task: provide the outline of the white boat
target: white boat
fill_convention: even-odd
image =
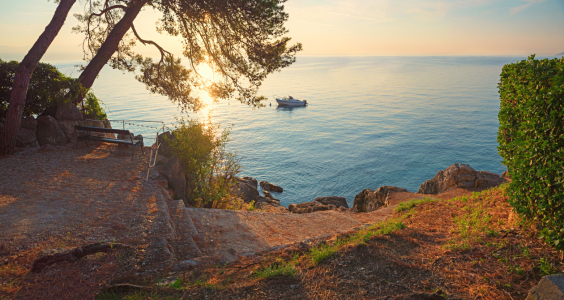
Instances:
[[[307,100],[301,100],[295,99],[291,96],[287,96],[289,97],[282,97],[280,98],[276,97],[276,100],[279,105],[292,106],[304,106],[307,104]]]

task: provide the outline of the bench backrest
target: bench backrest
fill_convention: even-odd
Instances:
[[[123,130],[106,128],[94,127],[86,126],[82,126],[76,125],[74,126],[76,130],[88,131],[95,132],[107,133],[124,134],[130,136],[130,134],[129,130]]]

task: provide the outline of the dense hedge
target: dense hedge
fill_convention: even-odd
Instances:
[[[564,58],[536,60],[534,54],[526,60],[503,66],[499,88],[501,105],[499,115],[500,125],[498,134],[499,152],[508,168],[512,181],[508,190],[511,204],[517,212],[528,220],[539,220],[543,229],[540,236],[560,250],[564,250],[564,79]]]

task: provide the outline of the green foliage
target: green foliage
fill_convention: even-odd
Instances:
[[[46,63],[39,63],[35,69],[32,75],[27,92],[26,101],[23,113],[23,117],[42,114],[48,107],[55,106],[59,103],[69,102],[73,97],[77,93],[83,90],[80,86],[77,79],[71,78],[64,75],[55,67]],[[0,59],[0,122],[4,121],[6,115],[11,93],[13,81],[19,62],[15,61],[6,62]],[[102,119],[106,119],[106,115],[100,106],[99,101],[92,92],[89,92],[86,99],[85,107],[87,111],[93,118]]]
[[[302,50],[302,44],[291,44],[284,24],[288,19],[288,14],[284,10],[285,0],[259,0],[237,1],[226,0],[210,1],[197,0],[189,2],[175,0],[171,1],[145,1],[146,7],[150,6],[159,18],[156,28],[158,33],[174,36],[182,42],[182,54],[187,60],[182,61],[156,43],[143,40],[133,31],[134,35],[126,34],[108,62],[111,67],[130,72],[138,71],[136,79],[145,84],[149,91],[166,96],[182,109],[187,111],[200,109],[203,104],[196,91],[205,90],[214,100],[236,98],[242,102],[257,106],[261,105],[260,101],[266,98],[257,95],[259,87],[268,75],[292,64],[295,60],[296,53]],[[99,13],[116,4],[123,5],[133,9],[135,1],[129,0],[109,0],[107,1],[90,1],[84,14],[75,14],[81,25],[72,28],[75,32],[84,34],[85,60],[90,61],[102,47],[113,28],[122,21],[125,13],[122,9],[111,9],[106,13]],[[160,51],[161,57],[155,60],[143,56],[135,51],[137,41],[154,46]],[[212,76],[205,76],[201,69],[208,69],[212,72]]]
[[[101,101],[91,92],[90,92],[86,95],[84,103],[85,113],[85,117],[90,119],[105,120],[107,119],[107,116],[104,110],[100,105]]]
[[[564,172],[563,164],[564,158],[564,58],[536,60],[533,54],[526,60],[504,66],[501,75],[499,86],[501,105],[499,115],[498,149],[509,171],[512,181],[507,191],[511,204],[518,214],[529,220],[539,220],[543,228],[540,237],[560,250],[564,250]]]
[[[233,184],[233,177],[240,172],[240,160],[235,154],[226,151],[226,145],[229,140],[230,129],[220,130],[220,125],[214,125],[209,117],[205,121],[191,120],[180,120],[179,124],[174,131],[174,138],[170,140],[170,145],[175,153],[180,159],[189,183],[191,197],[198,206],[221,208],[231,208],[232,202],[230,191]]]

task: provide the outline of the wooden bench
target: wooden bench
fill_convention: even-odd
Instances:
[[[132,145],[132,158],[134,157],[135,149],[136,147],[140,146],[143,154],[144,154],[143,147],[144,146],[142,137],[138,140],[134,140],[129,130],[123,130],[106,128],[83,126],[75,125],[75,130],[85,132],[85,135],[81,136],[77,136],[79,140],[85,140],[88,145],[88,141],[92,141],[112,143],[127,145]],[[92,132],[97,133],[108,133],[112,134],[125,135],[130,138],[126,139],[110,138],[106,137],[91,135]],[[78,140],[77,142],[77,148],[78,146]]]

